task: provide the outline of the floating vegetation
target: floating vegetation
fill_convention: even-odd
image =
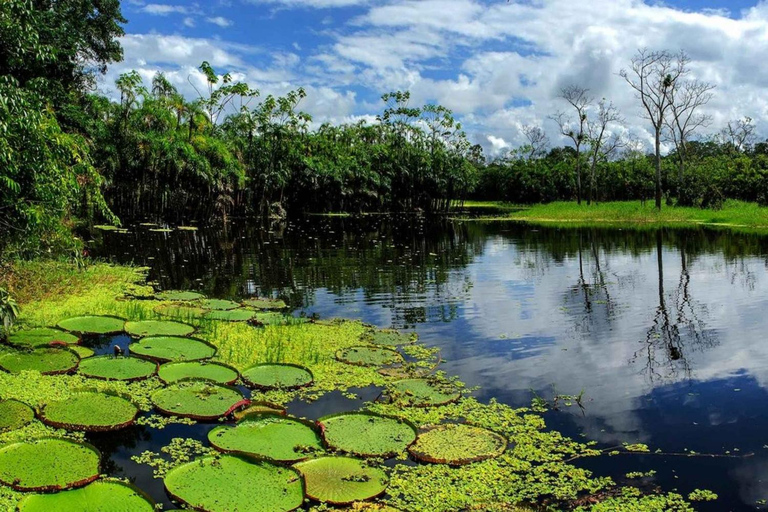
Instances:
[[[384,366],[401,362],[403,361],[402,356],[394,350],[388,348],[378,347],[356,346],[342,349],[336,353],[336,358],[340,361],[349,364],[364,366]]]
[[[208,382],[192,381],[190,382],[182,382],[161,390],[156,391],[152,396],[152,402],[158,410],[166,414],[198,420],[205,421],[215,420],[228,414],[245,401],[238,389],[213,384]]]
[[[156,298],[162,300],[182,302],[191,301],[195,301],[200,300],[206,297],[202,294],[197,292],[189,291],[172,290],[170,291],[164,291],[156,294]]]
[[[147,231],[158,233],[169,233],[173,232],[173,229],[167,228],[151,228]]]
[[[216,348],[212,345],[200,339],[175,336],[153,336],[144,338],[129,345],[130,352],[135,355],[152,359],[160,362],[181,361],[191,361],[208,359],[214,356],[216,352]]]
[[[337,505],[347,505],[357,501],[362,501],[378,496],[386,490],[387,484],[386,474],[380,469],[368,466],[361,460],[348,457],[327,456],[298,463],[293,466],[304,475],[307,496],[317,501]]]
[[[201,308],[202,306],[204,309],[224,311],[238,308],[241,305],[238,303],[230,300],[222,299],[204,299],[200,301]]]
[[[227,385],[235,383],[239,377],[239,373],[234,368],[220,363],[192,361],[177,362],[167,363],[161,366],[158,371],[159,378],[164,382],[169,384],[188,379],[206,380],[219,384]]]
[[[189,305],[171,304],[163,304],[156,307],[154,311],[160,315],[178,319],[189,320],[203,317],[207,313],[205,309]]]
[[[98,479],[100,455],[97,449],[91,445],[58,438],[44,438],[35,440],[7,445],[0,449],[0,483],[21,491],[52,492],[82,486]]]
[[[119,231],[121,228],[117,226],[109,225],[94,225],[93,228],[102,231]]]
[[[197,227],[191,226],[177,226],[177,228],[176,229],[180,231],[197,231],[198,229]]]
[[[414,343],[417,339],[416,333],[407,333],[392,329],[381,329],[366,333],[360,338],[364,341],[376,345],[382,345],[391,346],[404,345]]]
[[[11,334],[8,338],[9,343],[18,347],[36,347],[59,343],[71,345],[79,343],[79,338],[75,335],[58,329],[48,328],[38,328],[34,329],[24,330]]]
[[[217,427],[209,432],[208,437],[210,442],[217,450],[227,453],[234,453],[286,463],[292,463],[304,460],[316,453],[324,451],[319,434],[309,422],[281,415],[268,414],[260,416],[249,416],[235,426],[223,426]]]
[[[196,460],[172,469],[165,477],[164,482],[167,491],[174,499],[195,509],[210,512],[248,511],[253,512],[287,512],[299,508],[304,500],[302,480],[295,470],[278,466],[264,461],[250,461],[240,457],[229,455],[218,457],[208,457]]]
[[[64,400],[52,402],[41,407],[40,418],[45,424],[58,428],[78,431],[99,432],[119,430],[133,424],[139,411],[137,407],[127,399],[111,394],[95,392],[79,392]]]
[[[81,360],[87,358],[91,357],[95,355],[95,351],[91,348],[80,345],[69,345],[69,349],[76,353],[80,358]]]
[[[248,386],[263,389],[293,389],[311,385],[314,381],[314,377],[311,371],[305,367],[291,364],[266,363],[253,366],[242,372],[243,379]]]
[[[0,368],[11,373],[18,373],[24,371],[37,371],[45,375],[50,375],[66,373],[72,371],[77,368],[80,359],[78,355],[73,351],[67,348],[61,348],[47,347],[6,353],[0,356]]]
[[[125,331],[129,334],[136,337],[157,336],[186,336],[193,333],[195,329],[192,325],[174,321],[142,320],[144,321],[128,322],[125,323]]]
[[[243,304],[247,306],[262,310],[276,310],[283,309],[287,308],[287,304],[281,299],[267,298],[251,298],[243,301]]]
[[[352,412],[327,416],[318,420],[324,440],[331,449],[338,450],[360,456],[389,458],[403,452],[416,440],[417,434],[416,427],[411,423],[398,418],[385,416],[373,413],[361,412]]]
[[[85,512],[155,512],[155,504],[146,494],[131,484],[117,480],[105,479],[96,481],[78,489],[70,490],[52,494],[39,494],[26,496],[18,505],[18,512],[39,512],[62,511]]]
[[[404,379],[391,383],[391,390],[392,398],[399,403],[406,406],[423,407],[442,405],[457,401],[461,396],[461,392],[452,384],[434,379]]]
[[[235,411],[233,415],[236,420],[239,421],[251,416],[267,414],[274,414],[283,415],[287,414],[287,410],[283,406],[269,402],[263,401],[252,402],[245,408]]]
[[[502,436],[484,428],[463,424],[446,424],[429,428],[420,433],[415,443],[409,447],[409,451],[416,459],[427,462],[454,465],[463,465],[497,457],[505,451],[507,446],[507,440]]]
[[[59,321],[57,325],[58,327],[67,331],[84,335],[98,335],[117,334],[124,331],[125,319],[112,316],[78,316]]]
[[[276,312],[257,312],[251,320],[260,325],[285,325],[292,321],[301,321],[301,320],[291,316]]]
[[[25,426],[34,420],[34,411],[28,405],[16,400],[4,400],[0,402],[0,433],[16,430]]]
[[[247,321],[253,318],[258,314],[255,311],[243,309],[233,309],[231,310],[213,310],[205,313],[204,318],[214,320],[236,322]]]
[[[157,367],[156,363],[135,357],[125,357],[121,356],[101,355],[103,356],[93,357],[81,362],[78,369],[79,373],[88,377],[106,380],[134,381],[145,379],[154,375],[157,371]]]

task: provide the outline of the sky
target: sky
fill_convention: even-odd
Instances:
[[[615,102],[625,120],[612,128],[650,145],[651,133],[632,90],[619,75],[639,48],[687,52],[692,59],[690,77],[711,82],[717,89],[707,108],[713,122],[701,135],[717,132],[731,119],[752,117],[761,136],[768,136],[768,66],[762,65],[768,49],[768,0],[214,0],[191,2],[180,0],[123,0],[123,12],[128,21],[122,43],[125,54],[123,62],[113,64],[98,86],[106,94],[114,94],[114,80],[122,73],[136,68],[147,82],[160,70],[187,96],[193,99],[204,80],[197,67],[206,60],[221,74],[228,72],[260,91],[262,97],[304,87],[308,94],[300,108],[313,116],[315,124],[372,121],[382,109],[381,94],[396,90],[410,90],[412,106],[436,102],[453,110],[473,143],[481,144],[490,156],[499,156],[524,142],[523,126],[542,126],[554,145],[565,144],[556,124],[548,118],[568,106],[557,95],[568,84],[589,88],[592,97]]]

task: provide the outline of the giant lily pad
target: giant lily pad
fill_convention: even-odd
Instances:
[[[75,352],[65,348],[37,348],[33,350],[27,350],[7,353],[0,356],[0,368],[11,373],[18,373],[22,371],[36,371],[48,375],[66,373],[77,368],[79,357]]]
[[[194,301],[199,300],[205,298],[203,294],[191,291],[181,291],[173,290],[171,291],[166,291],[158,293],[156,297],[161,300],[174,301],[179,302]]]
[[[277,312],[259,312],[254,315],[251,321],[261,325],[285,325],[293,321],[300,321],[296,318]]]
[[[207,312],[204,316],[204,318],[212,320],[230,321],[231,322],[246,321],[256,316],[256,312],[244,309],[234,309],[230,310],[215,310]]]
[[[323,450],[319,434],[309,423],[300,420],[279,415],[264,415],[260,416],[249,416],[235,426],[221,426],[209,431],[208,438],[212,446],[225,453],[234,453],[269,459],[280,462],[291,463],[306,459],[313,453]]]
[[[79,366],[79,373],[89,377],[106,380],[134,381],[148,378],[154,375],[157,371],[157,367],[156,363],[135,357],[116,357],[109,355],[102,355],[104,356],[93,357],[81,362]]]
[[[169,471],[164,480],[166,490],[176,500],[185,504],[194,509],[209,512],[228,512],[237,511],[260,512],[287,512],[300,508],[304,499],[302,480],[295,470],[278,466],[265,461],[252,461],[232,455],[226,455],[219,457],[208,457],[190,462]]]
[[[243,379],[249,386],[264,389],[292,389],[307,386],[312,384],[314,377],[310,370],[304,367],[297,365],[287,364],[268,363],[256,365],[246,370],[242,374]]]
[[[424,407],[442,405],[456,401],[461,397],[460,391],[450,384],[432,380],[433,379],[405,379],[391,383],[393,399],[406,406],[419,406]]]
[[[279,299],[267,298],[251,298],[243,301],[243,304],[257,309],[264,310],[276,310],[283,309],[287,308],[287,304],[283,300]]]
[[[446,424],[430,428],[421,433],[414,444],[409,448],[409,452],[416,458],[422,461],[455,465],[463,465],[500,456],[506,449],[507,441],[504,437],[489,430],[464,424]]]
[[[205,315],[206,310],[198,307],[176,304],[165,304],[157,306],[154,310],[160,315],[183,320],[189,320],[201,318]]]
[[[156,392],[152,395],[152,400],[156,408],[166,414],[206,421],[218,419],[228,414],[244,401],[242,394],[236,389],[200,381],[192,381],[188,382],[182,382]]]
[[[239,421],[251,416],[264,415],[262,414],[283,415],[287,414],[287,410],[283,406],[269,402],[263,401],[252,402],[247,407],[235,411],[233,415],[236,420]]]
[[[380,469],[367,466],[362,460],[346,457],[337,457],[323,457],[298,463],[293,466],[301,472],[305,480],[307,496],[315,500],[336,505],[343,505],[372,498],[381,494],[385,491],[388,481],[386,474]]]
[[[125,320],[121,318],[112,316],[79,316],[62,320],[57,323],[58,327],[67,331],[80,334],[91,335],[97,335],[116,334],[124,331]]]
[[[398,352],[391,349],[380,347],[355,346],[346,348],[339,350],[336,354],[336,358],[340,361],[350,364],[362,366],[383,366],[404,361],[402,357]]]
[[[205,299],[200,301],[200,305],[205,309],[214,310],[224,311],[234,309],[239,307],[241,305],[238,303],[230,300],[220,299]]]
[[[79,343],[79,338],[76,336],[58,329],[46,328],[37,328],[33,329],[19,331],[9,336],[8,341],[13,345],[20,347],[35,347],[49,345],[52,343],[75,344]]]
[[[98,480],[82,488],[51,494],[43,494],[29,495],[18,504],[18,512],[41,512],[60,511],[83,512],[155,512],[155,504],[147,495],[133,485],[118,480]]]
[[[126,399],[116,395],[94,392],[82,392],[60,401],[52,402],[43,406],[40,412],[41,421],[53,427],[79,431],[100,432],[118,430],[129,426],[134,422],[139,410],[135,405]]]
[[[218,363],[193,361],[183,361],[164,364],[158,369],[158,375],[163,382],[168,383],[174,383],[186,379],[194,379],[205,380],[224,385],[232,384],[238,379],[239,375],[235,369],[226,365]]]
[[[386,458],[394,456],[404,451],[416,439],[417,431],[414,425],[401,419],[364,412],[354,412],[327,416],[318,420],[325,442],[330,448],[361,456]]]
[[[169,321],[145,320],[146,321],[125,322],[125,329],[127,333],[138,337],[153,336],[186,336],[194,332],[195,328],[191,325],[179,322]]]
[[[154,336],[142,339],[129,345],[129,349],[132,354],[162,362],[175,361],[190,361],[207,359],[213,357],[216,352],[216,348],[205,341],[194,338],[181,337],[175,336]]]
[[[91,348],[80,345],[73,345],[68,348],[79,356],[81,360],[87,358],[91,357],[95,355],[95,351]]]
[[[381,345],[392,346],[409,344],[415,342],[415,335],[411,333],[402,332],[392,329],[384,329],[380,330],[377,330],[372,333],[367,333],[362,336],[362,339],[367,342],[377,345]]]
[[[16,400],[5,400],[0,402],[0,433],[18,429],[23,427],[32,422],[34,418],[34,412],[28,405]]]
[[[58,438],[44,438],[36,440],[12,444],[0,448],[0,483],[21,491],[54,491],[83,486],[97,479],[99,474],[99,452],[91,445]]]

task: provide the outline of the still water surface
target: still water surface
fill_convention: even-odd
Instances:
[[[367,216],[359,218],[306,217],[268,230],[242,223],[190,232],[153,233],[139,227],[127,234],[103,233],[96,255],[152,267],[151,277],[165,289],[195,289],[220,298],[276,294],[288,300],[298,313],[357,318],[379,326],[416,329],[422,342],[441,348],[445,371],[480,389],[475,394],[484,401],[493,397],[514,406],[527,406],[535,395],[551,400],[555,395],[584,393],[583,409],[572,405],[546,415],[549,426],[573,437],[598,441],[602,447],[641,442],[664,454],[608,456],[583,462],[586,467],[621,481],[626,472],[656,470],[657,474],[643,483],[685,493],[705,487],[721,495],[717,503],[698,506],[699,510],[756,510],[768,491],[768,238],[700,229],[645,231],[541,228],[498,222],[432,220],[411,216]],[[161,483],[129,460],[130,455],[165,445],[175,436],[204,438],[210,426],[201,426],[142,431],[112,447],[112,473],[137,477],[137,484],[165,503]],[[306,413],[311,417],[350,407],[333,395]],[[686,457],[692,451],[717,457]]]

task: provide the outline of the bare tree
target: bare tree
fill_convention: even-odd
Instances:
[[[569,137],[573,141],[576,151],[576,157],[575,170],[577,189],[577,203],[581,205],[582,191],[581,168],[581,150],[582,144],[586,141],[587,115],[587,110],[594,100],[589,94],[588,89],[573,85],[565,87],[561,90],[560,97],[569,103],[572,108],[576,111],[577,120],[575,123],[571,116],[564,112],[559,112],[550,118],[559,125],[562,135]]]
[[[720,136],[724,143],[731,145],[732,150],[738,153],[745,151],[754,141],[755,133],[754,135],[755,126],[751,117],[743,117],[745,118],[729,121],[726,126],[721,132]]]
[[[522,131],[528,141],[527,148],[527,155],[528,159],[538,158],[544,155],[549,145],[549,140],[545,132],[541,127],[534,125],[526,125],[522,127]]]
[[[590,157],[591,161],[590,170],[590,186],[588,198],[588,204],[592,203],[596,185],[595,173],[598,162],[601,158],[607,158],[624,144],[621,137],[617,132],[610,133],[611,124],[623,124],[624,121],[618,110],[613,103],[602,99],[598,104],[598,110],[595,120],[587,122],[587,136],[590,147]]]
[[[661,175],[661,145],[662,131],[672,103],[671,99],[677,86],[679,79],[687,73],[687,66],[690,60],[683,51],[674,56],[667,51],[657,51],[651,52],[646,49],[640,49],[632,59],[630,71],[622,69],[619,74],[637,92],[637,98],[641,101],[645,116],[652,124],[655,135],[656,193],[656,208],[661,209],[662,198]]]

